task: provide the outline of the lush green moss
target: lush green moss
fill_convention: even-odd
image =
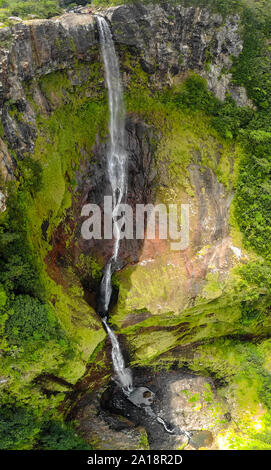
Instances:
[[[198,348],[196,356],[189,367],[194,370],[213,374],[222,380],[224,384],[220,390],[220,396],[227,399],[228,403],[232,403],[231,412],[233,422],[231,427],[226,433],[227,448],[242,449],[250,449],[271,448],[269,424],[270,423],[271,387],[270,375],[265,366],[266,354],[270,347],[270,340],[258,344],[246,343],[225,339],[217,340],[212,344],[207,344]],[[236,427],[234,422],[238,422]]]
[[[242,150],[239,144],[226,139],[228,132],[219,110],[223,110],[227,105],[220,102],[207,89],[205,80],[198,76],[193,74],[182,84],[170,89],[165,89],[161,92],[155,92],[150,89],[148,83],[148,77],[126,52],[124,61],[125,67],[129,69],[131,76],[129,91],[126,96],[127,110],[139,115],[162,134],[155,155],[159,167],[167,176],[159,186],[163,194],[162,199],[174,200],[174,192],[178,192],[179,188],[185,189],[188,194],[193,194],[193,189],[189,181],[188,168],[189,164],[196,162],[195,155],[199,154],[200,163],[213,169],[222,183],[228,188],[235,186],[237,178],[238,166],[239,161],[242,156]],[[208,114],[216,114],[216,123]],[[162,188],[166,186],[171,186],[169,190]],[[220,128],[223,128],[224,132],[220,133]],[[216,162],[219,154],[219,163]]]
[[[74,173],[81,159],[83,151],[90,155],[97,134],[104,135],[107,118],[107,107],[103,92],[91,99],[87,98],[86,94],[90,81],[94,87],[97,70],[97,63],[89,69],[88,81],[77,90],[77,94],[73,93],[73,88],[65,73],[49,75],[42,78],[40,86],[50,103],[55,107],[55,111],[49,116],[39,115],[38,122],[40,131],[37,139],[33,158],[37,161],[42,169],[42,177],[41,188],[37,193],[34,200],[27,198],[25,208],[30,225],[31,241],[37,241],[44,255],[49,247],[46,242],[40,243],[42,239],[41,226],[43,221],[47,220],[49,224],[47,231],[47,239],[51,238],[51,233],[63,217],[63,213],[70,207],[72,189],[74,185]],[[31,91],[31,85],[28,89],[28,95]],[[77,71],[80,77],[80,66]]]
[[[148,437],[146,431],[141,431],[141,435],[140,439],[139,446],[138,446],[140,450],[149,450],[150,448],[148,440]]]

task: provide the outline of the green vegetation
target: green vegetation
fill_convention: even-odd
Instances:
[[[194,161],[193,150],[199,153],[202,165],[210,166],[227,189],[236,189],[234,216],[244,236],[245,245],[264,257],[233,272],[228,283],[220,282],[217,274],[209,274],[201,294],[191,307],[177,287],[186,274],[180,262],[177,270],[160,259],[156,264],[137,267],[130,266],[115,276],[114,281],[120,290],[119,301],[112,320],[127,338],[133,354],[133,364],[169,368],[176,359],[172,351],[177,347],[197,346],[196,354],[181,355],[178,364],[224,381],[220,396],[237,402],[233,418],[240,423],[239,435],[233,425],[230,446],[237,448],[270,448],[271,395],[270,372],[270,340],[241,341],[240,336],[262,338],[270,334],[271,240],[271,128],[271,55],[270,50],[271,14],[268,2],[225,0],[182,0],[183,5],[203,5],[225,14],[236,11],[241,14],[243,25],[244,49],[239,58],[233,60],[233,80],[235,84],[244,86],[255,107],[239,108],[229,95],[223,104],[207,89],[205,80],[192,73],[183,84],[157,92],[153,90],[147,75],[127,51],[123,51],[123,67],[128,70],[131,81],[126,96],[127,110],[137,114],[161,132],[161,139],[154,143],[157,167],[166,168],[166,184],[162,183],[157,193],[161,200],[177,201],[183,193],[194,195],[188,179],[187,167]],[[9,183],[8,209],[0,218],[0,329],[1,367],[0,448],[5,449],[88,449],[71,427],[64,424],[59,408],[65,397],[65,388],[53,383],[53,378],[41,383],[45,374],[60,378],[72,385],[83,375],[87,362],[93,362],[106,334],[85,300],[81,282],[88,273],[96,286],[101,277],[101,262],[92,256],[80,256],[75,266],[59,267],[59,285],[49,277],[44,260],[52,248],[52,236],[69,213],[76,185],[75,174],[84,155],[91,159],[97,134],[102,139],[107,131],[108,112],[104,91],[100,84],[100,65],[97,60],[91,65],[73,64],[81,84],[75,87],[66,72],[53,73],[26,84],[25,93],[37,113],[38,135],[34,154],[18,162],[16,182]],[[14,1],[0,1],[0,19],[5,23],[9,15],[48,17],[61,13],[63,5],[56,1]],[[37,84],[50,105],[51,112],[38,108],[33,97]],[[251,427],[251,413],[257,414],[260,401],[266,411],[258,429]],[[128,314],[147,314],[143,321],[125,327]],[[22,113],[11,102],[9,112],[19,120],[23,119]],[[73,236],[73,227],[65,226],[67,247]],[[94,5],[109,5],[121,2],[93,0]],[[146,436],[142,433],[140,447],[149,448]],[[248,420],[244,412],[249,409],[250,416]],[[219,162],[215,158],[219,147]]]
[[[70,207],[72,190],[75,185],[74,173],[80,162],[82,150],[90,155],[98,132],[103,137],[106,130],[107,108],[103,90],[97,93],[97,82],[99,64],[95,63],[88,70],[88,79],[84,86],[78,87],[75,93],[66,73],[60,72],[43,77],[40,81],[40,86],[50,104],[55,111],[50,117],[40,113],[38,120],[40,132],[36,142],[34,159],[42,169],[41,189],[37,193],[33,202],[26,197],[24,190],[25,207],[24,209],[27,213],[27,218],[31,226],[31,242],[38,244],[42,236],[41,230],[42,222],[48,219],[47,239],[49,240],[54,229],[59,223],[63,217],[63,213]],[[79,77],[85,72],[79,64],[74,64]],[[86,98],[86,93],[92,92],[96,88],[93,94],[94,98],[90,100]],[[40,248],[45,250],[44,255],[50,246],[43,242]],[[33,84],[28,87],[27,93],[31,96]],[[89,117],[93,126],[89,126]]]
[[[270,339],[255,344],[248,342],[243,343],[230,339],[221,339],[198,348],[198,359],[194,359],[189,366],[192,370],[215,374],[222,382],[219,392],[219,396],[226,399],[231,406],[230,411],[232,419],[232,424],[225,434],[227,448],[247,450],[271,449],[270,429],[271,411],[271,386],[270,369],[267,362],[270,354]]]
[[[148,440],[148,438],[147,434],[145,430],[144,430],[140,433],[141,435],[139,445],[139,449],[142,450],[149,450],[150,448]]]
[[[55,329],[55,320],[52,309],[48,305],[40,303],[38,299],[25,295],[17,295],[14,301],[10,305],[10,312],[11,314],[6,323],[6,327],[5,331],[9,340],[10,344],[15,344],[19,346],[25,342],[34,339],[47,340],[54,335]]]
[[[270,179],[271,163],[270,159],[271,149],[271,134],[270,130],[271,114],[271,57],[269,48],[267,44],[271,29],[271,16],[266,16],[259,13],[255,16],[254,10],[246,9],[243,11],[244,31],[244,49],[239,58],[234,60],[233,69],[233,80],[236,84],[246,86],[249,98],[253,100],[255,108],[239,108],[231,97],[227,97],[224,103],[215,98],[213,94],[208,91],[204,80],[197,76],[193,75],[180,87],[166,92],[151,99],[150,93],[146,91],[147,76],[142,75],[137,77],[137,86],[141,87],[145,96],[144,100],[139,99],[136,92],[132,91],[128,98],[129,108],[137,110],[144,116],[149,114],[152,121],[159,127],[164,124],[161,118],[159,123],[156,117],[151,118],[153,110],[159,107],[159,100],[171,113],[173,106],[176,112],[172,120],[175,125],[177,118],[177,112],[193,111],[195,113],[201,112],[210,117],[210,122],[212,126],[221,136],[229,141],[239,142],[243,149],[245,155],[241,162],[235,201],[235,216],[245,237],[246,244],[270,261],[271,257],[271,229],[268,224],[271,219],[271,194]],[[187,159],[183,158],[184,166],[187,166]]]
[[[92,2],[88,2],[87,0],[0,0],[0,22],[3,22],[5,26],[13,23],[9,21],[9,17],[17,17],[22,19],[27,20],[35,18],[49,18],[57,16],[64,13],[64,9],[70,9],[78,5],[86,5]]]
[[[237,194],[235,200],[235,214],[248,246],[252,247],[256,252],[271,260],[271,229],[269,225],[271,218],[271,193],[270,182],[271,163],[270,159],[271,151],[271,135],[270,128],[271,116],[270,112],[271,106],[271,57],[267,47],[262,47],[267,41],[269,30],[269,17],[261,22],[246,10],[244,16],[245,25],[244,40],[244,49],[239,59],[235,60],[233,68],[233,77],[236,84],[245,86],[248,91],[248,95],[256,105],[257,109],[247,108],[238,108],[235,103],[229,96],[224,103],[219,102],[207,89],[202,79],[198,77],[192,77],[187,80],[181,93],[173,95],[174,102],[182,108],[202,111],[211,116],[211,122],[214,128],[226,139],[237,139],[245,150],[245,156],[241,162],[240,173],[237,186]]]
[[[228,116],[226,111],[229,107],[236,115],[236,121],[246,121],[253,110],[238,108],[233,100],[229,100],[225,103],[220,102],[207,88],[205,80],[195,74],[191,74],[187,80],[180,85],[164,89],[160,92],[152,91],[148,81],[148,76],[128,53],[125,53],[124,66],[129,72],[131,79],[129,90],[126,97],[127,108],[131,113],[135,112],[151,125],[162,131],[162,138],[156,146],[156,159],[159,163],[158,172],[162,179],[166,173],[168,177],[160,186],[161,196],[163,200],[174,202],[174,198],[181,189],[185,189],[188,194],[194,194],[188,176],[188,165],[194,161],[195,151],[200,155],[201,164],[211,167],[216,173],[219,179],[227,188],[235,187],[239,160],[242,155],[241,146],[232,138],[233,127],[232,116]],[[233,170],[231,172],[230,158],[234,159]],[[219,164],[217,164],[217,156],[218,152],[220,156]],[[169,190],[162,187],[168,187],[171,182]]]
[[[90,306],[85,302],[83,290],[73,271],[67,269],[61,274],[65,288],[54,283],[47,273],[44,259],[51,247],[51,235],[60,222],[71,204],[71,193],[75,183],[74,174],[80,162],[83,149],[91,157],[91,151],[97,134],[103,135],[107,118],[107,112],[103,91],[97,92],[97,63],[84,72],[80,64],[74,64],[78,75],[84,74],[85,80],[75,96],[73,88],[65,73],[47,76],[38,83],[54,111],[50,115],[44,114],[42,109],[36,108],[39,133],[34,154],[18,162],[16,183],[12,182],[6,188],[9,193],[7,210],[0,217],[0,308],[1,358],[0,373],[1,381],[0,448],[27,449],[31,448],[78,449],[88,448],[74,432],[72,428],[65,425],[58,408],[65,397],[65,390],[54,383],[54,377],[62,379],[73,385],[84,373],[86,364],[105,335]],[[28,83],[26,89],[29,100],[35,104],[32,98],[36,83]],[[94,277],[99,276],[99,264],[92,258],[90,264]],[[92,88],[96,89],[92,99],[86,97]],[[17,109],[12,104],[11,112],[17,116]],[[51,378],[45,380],[41,378],[47,373]],[[46,220],[46,232],[41,228]],[[9,428],[5,425],[7,419],[10,423]],[[89,127],[90,119],[93,125]]]
[[[31,413],[28,407],[22,406],[12,408],[6,407],[0,408],[0,435],[1,449],[6,450],[23,450],[31,449],[36,447],[43,450],[88,450],[92,448],[79,437],[75,433],[73,428],[64,424],[59,420],[53,420],[47,412],[46,417],[39,416],[38,413]]]
[[[9,24],[8,17],[19,17],[23,19],[40,18],[49,18],[61,14],[63,10],[60,5],[58,0],[41,0],[37,1],[33,0],[0,0],[0,21],[4,23]]]
[[[235,84],[245,86],[255,107],[239,108],[229,96],[223,104],[209,92],[203,79],[193,74],[180,86],[160,93],[154,93],[147,77],[127,54],[124,66],[129,67],[133,77],[127,97],[128,110],[134,111],[163,133],[156,154],[160,164],[167,159],[167,164],[172,171],[169,181],[175,191],[176,183],[185,186],[185,171],[191,159],[191,150],[200,139],[200,129],[204,127],[207,142],[210,134],[223,142],[223,146],[232,145],[240,149],[233,158],[240,160],[231,183],[236,189],[234,204],[234,215],[244,236],[244,245],[265,258],[251,262],[232,273],[230,284],[220,283],[214,275],[210,276],[203,292],[204,299],[198,299],[194,307],[183,310],[182,296],[174,282],[175,271],[161,259],[143,267],[129,267],[118,275],[120,295],[113,321],[128,338],[135,364],[169,367],[176,361],[175,348],[183,344],[180,356],[180,366],[185,365],[201,373],[211,374],[226,383],[221,389],[221,397],[234,405],[236,426],[234,422],[224,441],[226,448],[255,449],[271,449],[270,430],[270,342],[256,340],[254,345],[245,340],[246,333],[258,338],[270,335],[270,246],[271,195],[269,182],[271,165],[270,114],[271,81],[270,52],[270,5],[258,1],[256,10],[253,1],[243,9],[238,1],[243,23],[244,48],[240,57],[233,60],[233,80]],[[125,327],[127,315],[143,314],[147,319]],[[221,169],[214,168],[220,181],[229,182],[225,164]],[[191,353],[186,356],[186,350],[198,341],[207,341],[206,345],[195,348],[195,356]],[[189,135],[190,149],[183,137],[192,127]],[[180,284],[183,273],[179,265],[177,276]],[[204,162],[210,167],[210,151]],[[208,345],[208,338],[213,341]],[[170,331],[164,327],[172,327]]]

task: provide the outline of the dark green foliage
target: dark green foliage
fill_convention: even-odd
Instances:
[[[271,133],[260,131],[254,131],[246,132],[243,139],[246,152],[246,158],[241,162],[240,172],[235,203],[235,213],[241,229],[245,235],[245,240],[258,252],[264,255],[270,260],[271,256],[270,248],[271,246],[271,229],[270,225],[271,215],[271,187],[270,183],[271,169]]]
[[[202,77],[192,74],[185,82],[181,90],[172,94],[171,90],[164,94],[163,93],[162,101],[173,101],[175,105],[185,108],[191,111],[202,111],[212,117],[212,124],[219,133],[225,138],[233,139],[239,136],[240,130],[247,128],[251,121],[255,116],[255,111],[251,108],[242,108],[238,107],[233,99],[229,95],[223,103],[215,97],[213,93],[208,90],[206,82]]]
[[[87,444],[77,435],[72,427],[67,425],[60,421],[54,421],[46,423],[43,428],[37,444],[38,449],[47,450],[91,450],[91,446]]]
[[[268,43],[271,32],[271,12],[270,5],[266,4],[266,9],[261,11],[246,9],[243,14],[244,32],[244,48],[240,57],[234,61],[233,76],[235,83],[245,86],[249,96],[257,106],[257,110],[248,125],[246,132],[242,132],[242,140],[246,152],[246,156],[241,165],[236,200],[236,217],[248,243],[259,253],[270,259],[271,255],[271,230],[270,226],[271,214],[271,187],[270,183],[271,169],[271,52]]]
[[[7,188],[9,196],[7,203],[7,211],[1,216],[0,223],[0,282],[11,295],[22,294],[27,294],[35,296],[41,299],[45,299],[45,289],[40,277],[40,268],[39,264],[27,237],[27,228],[26,207],[28,203],[29,195],[34,196],[41,187],[41,168],[39,162],[35,161],[30,157],[26,157],[23,162],[19,161],[17,170],[20,183],[19,189],[13,183]]]
[[[22,185],[24,190],[28,190],[32,196],[41,189],[42,181],[42,168],[39,162],[28,156],[25,156],[22,163],[22,161],[18,161],[17,168]]]
[[[0,449],[4,450],[17,449],[26,449],[32,447],[32,444],[35,439],[39,429],[37,417],[26,407],[17,407],[15,406],[11,408],[5,407],[0,408]]]
[[[60,6],[64,6],[65,7],[73,5],[83,5],[83,6],[87,4],[88,3],[92,3],[87,0],[59,0],[59,2]]]
[[[242,305],[242,317],[241,322],[246,325],[249,325],[252,321],[257,320],[260,318],[261,314],[261,312],[259,312],[258,305],[259,302],[258,301],[254,303],[244,303],[244,305]]]
[[[209,114],[212,114],[220,102],[207,88],[206,83],[204,79],[197,75],[192,75],[185,81],[183,89],[179,93],[175,93],[173,99],[176,104],[194,111],[199,110],[203,111]]]
[[[242,317],[241,321],[244,325],[248,325],[252,323],[256,324],[260,326],[264,317],[269,317],[271,310],[271,298],[270,294],[271,290],[271,265],[267,262],[259,261],[256,263],[249,263],[243,266],[239,270],[239,272],[244,281],[250,285],[255,287],[254,291],[251,294],[250,300],[244,301],[241,303],[242,313]]]
[[[254,10],[249,9],[245,9],[243,16],[244,31],[243,36],[244,44],[244,48],[239,58],[234,58],[233,73],[233,79],[235,83],[245,86],[249,96],[257,106],[260,112],[263,110],[268,111],[271,101],[271,84],[270,77],[271,55],[270,49],[267,44],[267,40],[271,32],[270,24],[271,20],[271,10],[270,17],[266,17],[262,14],[256,14]]]
[[[5,287],[6,291],[16,294],[26,293],[31,295],[35,295],[40,298],[45,298],[44,288],[40,280],[39,269],[33,253],[26,239],[23,228],[22,215],[17,208],[13,207],[0,227],[0,281]],[[12,196],[9,201],[9,205],[12,206]]]
[[[59,419],[50,419],[48,413],[42,414],[37,407],[35,411],[25,406],[17,406],[14,403],[12,407],[7,406],[0,408],[0,449],[3,450],[29,449],[34,448],[45,450],[90,450],[92,447],[85,443],[75,432],[72,426],[64,423]]]
[[[10,311],[12,312],[6,323],[6,334],[10,343],[13,344],[19,345],[30,339],[43,340],[47,340],[54,335],[55,320],[54,315],[48,304],[42,304],[39,300],[26,295],[18,295],[14,301],[10,303]]]
[[[235,102],[231,97],[227,97],[223,104],[220,103],[215,109],[214,107],[212,122],[213,125],[216,129],[223,137],[232,139],[238,137],[240,130],[248,126],[255,113],[253,109],[249,108],[243,108],[237,107]]]

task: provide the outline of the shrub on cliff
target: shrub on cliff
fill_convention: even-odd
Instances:
[[[0,21],[4,22],[8,21],[8,18],[12,16],[16,17],[25,18],[34,16],[41,18],[49,18],[61,14],[63,10],[59,5],[59,0],[43,0],[37,1],[29,0],[23,1],[13,0],[9,1],[3,0],[0,3]]]
[[[9,342],[16,344],[21,344],[25,341],[32,339],[41,339],[45,340],[50,338],[54,333],[55,319],[53,313],[48,304],[42,304],[39,300],[26,295],[19,295],[10,305],[10,311],[12,312],[6,323],[6,333],[9,339]]]

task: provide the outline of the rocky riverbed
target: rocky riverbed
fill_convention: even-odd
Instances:
[[[226,430],[231,417],[226,404],[218,398],[215,386],[212,380],[183,371],[175,370],[175,371],[155,373],[149,369],[133,369],[134,384],[136,388],[147,387],[152,395],[152,402],[150,406],[155,415],[164,419],[170,430],[175,430],[173,434],[167,432],[164,428],[148,411],[148,406],[139,407],[131,403],[114,383],[92,393],[87,393],[78,403],[72,414],[74,418],[80,422],[79,429],[85,439],[95,443],[97,449],[107,450],[144,449],[148,448],[157,450],[176,449],[219,449],[219,434]],[[192,434],[190,441],[186,435],[182,434],[184,430]]]

